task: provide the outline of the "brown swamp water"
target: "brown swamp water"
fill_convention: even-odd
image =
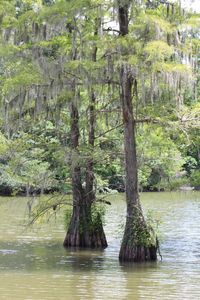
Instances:
[[[31,230],[25,230],[22,224],[27,212],[27,198],[0,198],[1,203],[0,208],[0,300],[47,300],[52,299],[56,300],[97,299],[136,299],[159,299],[163,300],[178,299],[200,299],[200,192],[186,192],[184,193],[146,193],[141,196],[143,206],[146,211],[150,209],[154,211],[155,216],[161,219],[160,231],[162,238],[161,249],[163,260],[155,263],[120,265],[118,261],[118,255],[121,237],[120,225],[125,215],[125,202],[122,195],[113,195],[109,198],[113,205],[107,208],[106,216],[107,224],[105,228],[109,246],[105,251],[76,251],[63,249],[62,244],[65,233],[62,214],[50,223],[36,226]]]

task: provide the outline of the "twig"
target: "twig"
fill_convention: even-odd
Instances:
[[[156,243],[157,251],[161,259],[161,262],[163,260],[162,257],[160,249],[160,246],[158,238],[156,236]]]
[[[114,29],[110,27],[106,28],[104,28],[103,31],[108,32],[112,31],[113,32],[118,32],[116,33],[120,34],[120,31],[116,29]]]
[[[114,130],[118,128],[123,126],[123,123],[118,124],[117,126],[113,127],[110,129],[95,137],[95,139],[97,139],[101,137]]]
[[[103,199],[101,198],[102,199],[98,199],[94,202],[99,202],[109,205],[111,205],[111,202]]]

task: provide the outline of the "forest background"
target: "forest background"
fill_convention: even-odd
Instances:
[[[99,192],[124,191],[124,172],[123,123],[119,96],[119,79],[117,74],[121,58],[119,54],[122,47],[126,49],[129,64],[134,68],[137,78],[134,82],[133,100],[134,106],[134,114],[137,125],[136,138],[137,142],[139,191],[158,191],[192,187],[200,189],[200,127],[199,74],[199,13],[187,12],[177,4],[172,4],[167,1],[135,1],[135,14],[131,16],[134,20],[129,34],[125,40],[120,37],[116,19],[115,2],[99,1],[36,1],[26,0],[6,1],[0,2],[0,87],[1,91],[0,142],[0,195],[40,194],[57,192],[71,194],[71,169],[73,164],[78,164],[82,167],[87,166],[91,156],[91,144],[88,140],[92,114],[95,128],[93,160],[94,164],[95,190]],[[72,150],[70,138],[71,134],[71,111],[72,97],[78,107],[80,136],[77,156]],[[91,104],[92,93],[96,102]]]

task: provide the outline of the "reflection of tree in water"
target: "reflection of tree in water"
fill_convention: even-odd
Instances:
[[[134,264],[127,262],[123,262],[125,263],[120,263],[120,267],[121,271],[124,276],[126,284],[125,289],[127,293],[126,299],[153,299],[151,296],[151,292],[150,292],[146,294],[147,290],[150,291],[151,289],[152,283],[154,279],[155,273],[158,268],[158,266],[156,262],[149,262],[137,264],[137,263],[133,265]]]
[[[23,270],[27,271],[44,270],[75,271],[91,271],[101,269],[104,262],[104,256],[103,251],[86,251],[73,250],[67,251],[59,244],[53,244],[35,241],[28,242],[20,242],[16,241],[16,242],[3,243],[2,241],[0,244],[0,253],[1,269],[12,270]]]
[[[73,249],[70,249],[66,250],[66,255],[64,260],[63,263],[67,269],[71,269],[75,271],[96,271],[101,270],[103,266],[105,261],[104,251],[98,250],[87,250]]]
[[[105,260],[104,251],[96,251],[72,249],[66,250],[65,262],[63,262],[65,270],[69,272],[70,276],[70,291],[72,291],[73,299],[86,299],[90,300],[101,298],[99,299],[104,299],[104,296],[108,295],[102,295],[102,287],[105,284],[102,285],[99,294],[98,292],[98,297],[95,297],[96,285],[96,275],[102,272],[104,268],[105,264]],[[66,297],[69,297],[68,292]],[[105,271],[106,273],[106,268]],[[98,284],[98,279],[97,282]]]
[[[27,198],[27,203],[28,213],[29,219],[31,216],[32,208],[35,201],[35,194],[31,195],[33,196]]]
[[[96,272],[95,275],[94,273],[92,290],[91,294],[93,294],[93,299],[111,299],[115,300],[128,299],[140,299],[138,298],[128,298],[127,283],[127,281],[126,274],[120,271],[120,269],[114,267],[106,266],[106,268],[100,272]],[[117,260],[115,263],[117,264]]]

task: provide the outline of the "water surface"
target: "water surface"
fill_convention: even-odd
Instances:
[[[107,208],[105,229],[109,245],[105,251],[84,251],[66,250],[62,247],[65,231],[62,212],[48,224],[38,224],[31,230],[26,230],[22,224],[27,214],[27,198],[0,198],[1,203],[0,208],[0,299],[12,300],[45,300],[54,299],[58,300],[95,299],[148,299],[200,299],[200,291],[199,287],[200,277],[200,192],[186,192],[184,193],[146,193],[141,195],[144,211],[151,209],[156,218],[161,219],[160,231],[162,239],[161,246],[163,261],[155,263],[119,265],[118,256],[122,232],[121,227],[125,214],[125,202],[122,196],[114,195],[109,198],[113,205]]]

